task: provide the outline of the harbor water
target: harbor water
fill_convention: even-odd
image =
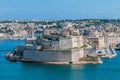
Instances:
[[[120,80],[120,51],[116,51],[118,55],[115,57],[111,59],[103,59],[104,64],[96,64],[78,65],[62,65],[44,64],[37,63],[23,62],[11,62],[5,59],[4,56],[6,52],[11,51],[13,50],[16,45],[23,45],[24,43],[24,41],[20,40],[1,40],[0,43],[0,80]]]

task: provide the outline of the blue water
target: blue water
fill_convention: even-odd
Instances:
[[[102,60],[105,62],[103,64],[99,64],[95,65],[91,64],[83,65],[58,65],[42,64],[36,63],[16,62],[12,62],[8,61],[4,58],[4,54],[8,51],[0,51],[0,80],[120,80],[120,51],[117,51],[118,55],[117,57],[110,59],[106,59]],[[24,44],[24,41],[18,40],[2,40],[4,41],[0,41],[0,50],[2,49],[9,50],[13,50],[14,46],[16,46],[18,44]]]

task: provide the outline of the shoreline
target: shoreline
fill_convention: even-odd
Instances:
[[[45,64],[102,64],[104,62],[100,59],[97,61],[79,61],[71,63],[69,62],[44,62],[36,61],[25,59],[20,59],[21,62],[33,62]]]

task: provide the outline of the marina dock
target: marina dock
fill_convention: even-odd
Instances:
[[[118,55],[117,54],[115,51],[116,50],[110,47],[108,48],[102,49],[101,53],[99,53],[97,54],[103,58],[112,58]]]

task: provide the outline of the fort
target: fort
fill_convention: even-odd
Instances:
[[[85,48],[84,50],[83,45],[84,45],[83,42],[83,37],[79,35],[80,36],[66,36],[66,37],[55,35],[49,35],[45,34],[40,37],[36,38],[32,37],[33,38],[27,38],[25,42],[25,45],[21,46],[17,46],[16,45],[15,50],[12,56],[8,56],[10,55],[8,54],[5,56],[11,58],[11,60],[15,60],[14,59],[22,61],[29,61],[45,63],[58,64],[81,64],[94,63],[92,64],[98,63],[102,63],[102,62],[99,58],[98,56],[97,58],[96,50],[93,48]],[[89,56],[91,56],[91,60],[88,61],[87,58]],[[15,59],[18,58],[20,59]],[[94,58],[96,59],[93,59]]]

